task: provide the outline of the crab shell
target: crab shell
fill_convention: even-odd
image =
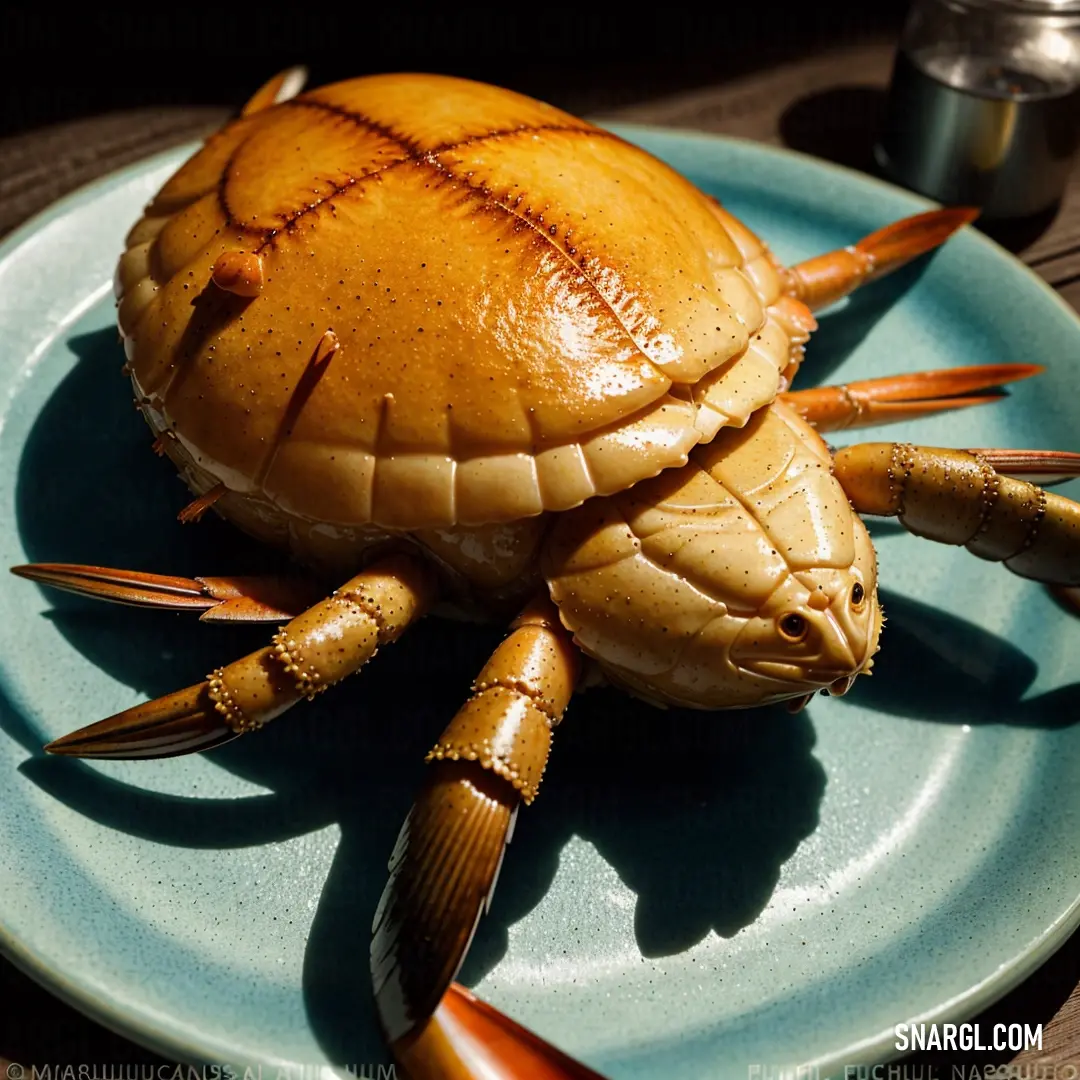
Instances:
[[[516,522],[617,491],[686,461],[689,449],[771,401],[812,320],[801,304],[781,297],[778,273],[766,251],[710,200],[668,166],[606,131],[521,95],[449,77],[391,75],[356,79],[311,92],[227,125],[169,180],[131,232],[116,278],[119,320],[138,403],[196,493],[222,482],[229,493],[217,507],[226,516],[318,563],[330,548],[370,534]],[[247,289],[227,291],[213,284],[212,272],[240,256],[262,277]],[[316,360],[324,339],[334,350],[322,369]]]
[[[803,303],[783,293],[781,271],[757,237],[670,167],[606,131],[518,94],[454,78],[385,74],[339,83],[239,118],[215,136],[167,182],[131,233],[116,276],[120,326],[138,405],[193,492],[215,492],[215,509],[243,529],[327,571],[351,572],[388,543],[418,547],[444,571],[444,593],[454,614],[500,613],[546,582],[580,645],[629,690],[658,700],[711,707],[752,703],[805,691],[809,664],[811,688],[862,665],[877,634],[871,613],[850,647],[838,623],[792,668],[789,642],[752,641],[756,658],[775,654],[785,670],[744,671],[727,652],[749,637],[769,597],[824,619],[807,601],[818,592],[840,611],[856,578],[874,591],[873,552],[828,471],[828,453],[796,425],[754,442],[779,461],[809,460],[824,476],[799,498],[836,508],[830,551],[812,551],[828,581],[811,581],[812,566],[783,560],[765,522],[738,508],[713,469],[713,510],[731,557],[688,570],[692,544],[657,576],[637,557],[613,574],[646,606],[631,619],[633,643],[610,629],[607,594],[612,579],[590,536],[590,508],[672,469],[685,486],[690,451],[770,405],[796,368],[814,319]],[[722,648],[680,664],[678,643],[713,636]],[[705,518],[683,506],[691,532]],[[582,557],[599,569],[581,576]],[[630,520],[616,499],[608,509]]]

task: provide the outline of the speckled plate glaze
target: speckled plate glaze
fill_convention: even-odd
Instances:
[[[961,552],[920,541],[886,524],[875,527],[889,621],[875,673],[844,699],[817,699],[797,718],[775,709],[727,716],[657,712],[606,691],[582,697],[561,729],[541,799],[524,814],[463,978],[483,996],[614,1079],[741,1078],[798,1063],[828,1071],[892,1056],[896,1023],[969,1017],[1034,969],[1080,921],[1080,627],[1035,586]],[[368,930],[394,839],[422,772],[421,756],[459,702],[499,630],[424,624],[336,694],[212,755],[152,763],[85,764],[41,757],[41,743],[86,722],[184,684],[263,639],[259,631],[210,628],[188,619],[45,595],[25,580],[0,576],[0,946],[15,962],[80,1009],[167,1056],[216,1063],[289,1063],[375,1075],[388,1060],[374,1029],[367,977]],[[109,178],[63,201],[0,247],[0,562],[82,561],[192,574],[252,571],[268,561],[216,520],[184,529],[174,519],[187,497],[166,463],[155,458],[122,379],[109,282],[127,225],[187,151],[179,149]],[[866,290],[822,318],[803,371],[806,383],[968,363],[1036,360],[1052,367],[997,406],[892,429],[888,436],[934,444],[1079,447],[1080,403],[1075,391],[1080,322],[1033,274],[969,229],[934,258]],[[923,206],[915,197],[801,156],[715,137],[621,128],[723,200],[790,261],[840,245]]]

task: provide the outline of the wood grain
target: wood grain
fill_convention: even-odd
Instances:
[[[172,108],[134,110],[66,123],[0,140],[0,236],[6,233],[27,218],[49,206],[56,199],[101,176],[184,141],[203,138],[217,128],[229,114],[224,108]]]
[[[722,133],[792,147],[839,163],[874,171],[872,145],[891,68],[892,44],[879,42],[837,50],[765,72],[607,113],[606,118]],[[198,107],[136,110],[62,124],[0,141],[0,235],[78,186],[157,151],[211,132],[227,114],[225,109]],[[154,1063],[164,1060],[110,1033],[49,996],[6,961],[0,959],[0,1080],[8,1063]],[[994,1023],[1044,1023],[1043,1049],[1013,1056],[1014,1066],[1080,1064],[1080,932],[1032,976],[977,1018],[987,1032]],[[1071,304],[1080,310],[1080,170],[1076,171],[1061,206],[1043,220],[1002,231],[999,238],[1024,259]],[[950,1077],[949,1065],[998,1066],[1011,1055],[964,1055],[962,1063],[941,1054],[909,1056],[911,1065],[941,1065],[936,1076]]]

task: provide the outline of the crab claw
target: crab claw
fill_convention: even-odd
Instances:
[[[992,392],[972,393],[976,391],[990,391],[1005,384],[1034,376],[1046,370],[1041,366],[1032,364],[990,364],[929,371],[858,381],[838,386],[827,386],[785,393],[781,396],[820,431],[831,431],[914,419],[925,415],[999,401],[1005,394]]]
[[[132,606],[201,612],[200,620],[210,622],[280,622],[291,618],[307,608],[320,592],[313,584],[300,579],[269,577],[210,577],[188,578],[77,564],[41,563],[13,567],[10,571],[18,576],[72,593]]]
[[[202,751],[264,726],[305,698],[309,699],[361,668],[381,646],[394,641],[429,609],[435,586],[426,566],[404,555],[387,555],[346,582],[343,586],[279,628],[270,644],[211,672],[203,682],[134,707],[61,738],[46,747],[49,752],[71,756],[105,758],[157,758]],[[182,597],[192,583],[182,579],[167,579]]]
[[[238,733],[229,727],[206,694],[207,683],[202,683],[127,710],[62,737],[48,744],[45,749],[49,754],[87,758],[112,758],[125,759],[170,757],[210,749],[236,738]]]
[[[520,1080],[604,1080],[600,1074],[573,1059],[456,983],[451,985],[434,1014],[423,1027],[391,1045],[400,1072],[410,1080]]]
[[[789,269],[786,273],[788,292],[813,309],[823,307],[840,299],[858,287],[895,270],[913,259],[938,247],[961,227],[972,222],[980,214],[976,208],[956,207],[930,211],[900,220],[865,237],[854,245],[809,259]]]

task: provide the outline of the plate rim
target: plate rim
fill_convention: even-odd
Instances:
[[[19,941],[0,918],[0,955],[62,1002],[115,1033],[155,1053],[183,1063],[210,1064],[203,1047],[140,1014],[72,983],[64,972]],[[624,121],[616,117],[600,117],[591,121],[632,142],[636,136],[666,139],[707,147],[725,143],[776,163],[780,167],[794,160],[799,166],[880,192],[892,199],[907,203],[914,213],[942,205],[882,179],[808,153],[747,138],[695,128]],[[1073,902],[1023,950],[978,983],[905,1022],[912,1023],[965,1022],[1007,994],[1048,961],[1080,927],[1080,893]],[[205,140],[186,140],[110,171],[78,187],[28,217],[0,241],[0,264],[4,264],[48,225],[103,194],[167,164],[178,167],[203,145]],[[895,1049],[895,1028],[890,1028],[803,1064],[825,1079],[845,1065],[886,1063],[906,1054]],[[1049,284],[1015,254],[971,226],[962,230],[992,258],[1003,259],[1054,303],[1080,335],[1080,314]],[[327,1065],[318,1068],[336,1076],[335,1066]]]

